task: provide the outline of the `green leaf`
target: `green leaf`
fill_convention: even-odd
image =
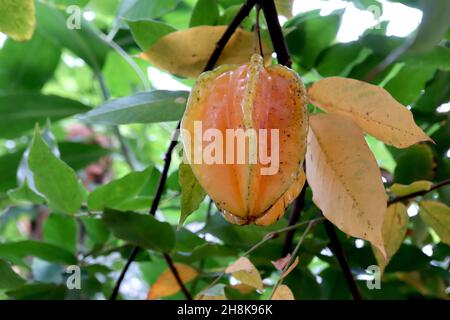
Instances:
[[[112,151],[110,149],[106,149],[97,144],[90,143],[86,143],[74,142],[65,141],[58,144],[59,149],[61,154],[61,160],[68,164],[71,168],[75,170],[79,170],[84,168],[90,164],[96,162],[105,156],[109,155]]]
[[[25,284],[25,280],[20,277],[16,272],[14,272],[10,265],[6,262],[2,260],[0,260],[0,289],[13,289],[21,286]]]
[[[109,47],[102,39],[99,35],[99,31],[88,21],[81,19],[81,23],[80,28],[70,29],[67,27],[67,23],[70,19],[65,12],[48,6],[36,1],[36,15],[38,23],[38,30],[53,40],[61,46],[67,48],[82,59],[95,70],[99,71],[104,63]]]
[[[416,67],[426,67],[438,69],[448,71],[450,70],[450,49],[441,46],[437,46],[425,52],[408,52],[403,55],[399,60],[399,61],[411,64]]]
[[[229,25],[235,16],[239,11],[242,5],[243,4],[239,3],[235,5],[229,5],[231,6],[225,8],[225,10],[222,15],[218,18],[217,25]],[[243,20],[241,24],[241,27],[245,30],[250,30],[253,24],[254,19],[251,14]]]
[[[106,85],[110,92],[111,96],[118,97],[127,96],[143,89],[143,80],[146,76],[147,69],[149,65],[146,61],[137,57],[130,57],[134,62],[137,68],[140,69],[142,78],[138,76],[137,70],[132,67],[123,57],[116,52],[109,52],[106,62],[103,68],[103,75],[105,79]],[[129,53],[133,56],[133,51]]]
[[[0,15],[2,18],[0,21],[0,32],[5,33],[14,39],[19,41],[23,41],[31,39],[36,26],[35,13],[34,0],[23,0],[19,1],[13,0],[0,0]]]
[[[421,96],[414,106],[414,110],[419,110],[428,113],[434,113],[437,107],[443,103],[450,100],[450,88],[447,83],[450,83],[450,72],[438,71],[435,75],[434,79],[428,83],[425,89],[425,93]],[[438,143],[436,144],[439,146],[442,144]]]
[[[37,93],[23,93],[17,94],[0,95],[0,137],[5,138],[12,138],[16,137],[25,131],[30,130],[38,123],[43,126],[48,118],[53,122],[73,115],[79,113],[86,112],[90,109],[80,102],[52,95],[44,95]]]
[[[440,42],[447,32],[450,26],[450,17],[448,13],[450,10],[450,2],[447,0],[428,0],[423,2],[423,14],[422,21],[419,27],[413,44],[410,49],[416,51],[426,51],[428,50]]]
[[[12,201],[21,203],[22,202],[37,204],[43,204],[45,203],[45,199],[44,199],[33,191],[28,185],[28,184],[27,180],[24,180],[23,184],[17,188],[15,189],[9,190],[7,193],[9,197]]]
[[[189,27],[193,27],[203,25],[215,25],[219,17],[219,8],[216,0],[198,0],[192,12],[191,19],[190,17]]]
[[[181,163],[179,167],[179,181],[181,188],[181,214],[179,222],[179,227],[182,226],[188,216],[198,209],[206,194],[205,192],[197,180],[189,164]]]
[[[429,200],[424,200],[419,203],[420,209],[420,215],[423,221],[436,232],[442,241],[448,245],[450,245],[450,207],[441,202]]]
[[[398,48],[404,46],[407,41],[403,38],[392,36],[386,36],[381,34],[367,33],[362,39],[362,44],[372,50],[376,54],[381,57],[385,57],[394,51]]]
[[[46,0],[46,3],[49,3],[58,6],[62,6],[67,7],[73,5],[75,5],[79,7],[85,7],[89,2],[89,0]]]
[[[102,105],[79,117],[83,120],[94,123],[98,123],[110,125],[114,125],[136,123],[149,123],[169,121],[175,121],[181,119],[184,112],[187,99],[189,93],[185,91],[172,91],[159,90],[150,92],[140,93],[123,98],[108,101]]]
[[[204,239],[201,238],[197,235],[186,229],[182,228],[176,232],[176,244],[174,250],[174,251],[189,252],[193,251],[196,247],[198,247],[207,243]]]
[[[237,254],[237,250],[233,247],[216,244],[206,243],[205,244],[198,246],[187,252],[180,252],[173,254],[173,257],[176,261],[186,263],[188,264],[208,258],[217,257],[235,257]]]
[[[84,195],[75,173],[69,166],[59,159],[52,153],[47,144],[43,141],[38,128],[36,128],[34,137],[31,146],[29,157],[29,167],[33,175],[35,185],[38,191],[45,196],[50,206],[59,212],[72,214],[79,211]]]
[[[177,29],[168,24],[160,21],[150,20],[139,20],[135,21],[130,20],[126,21],[130,28],[134,39],[141,49],[145,51],[151,47],[155,42],[164,36],[172,32],[177,31]]]
[[[135,245],[148,249],[164,252],[168,252],[174,247],[175,241],[175,234],[170,224],[156,220],[153,216],[134,213],[132,212],[121,212],[110,209],[106,209],[103,215],[103,220],[116,237],[127,241]]]
[[[341,18],[341,14],[330,14],[332,15],[324,16],[310,17],[303,20],[295,26],[295,29],[286,36],[286,39],[289,49],[301,66],[307,70],[311,69],[314,65],[316,60],[321,52],[329,46],[334,40],[337,34],[339,27]]]
[[[2,61],[0,68],[0,93],[15,90],[39,90],[52,77],[60,59],[61,49],[46,37],[39,32],[36,32],[32,39],[26,42],[17,42],[9,38],[5,42],[3,47],[0,51],[0,61]]]
[[[82,217],[81,220],[85,229],[90,239],[95,243],[99,244],[103,244],[107,242],[110,236],[110,232],[106,227],[102,220],[91,217]]]
[[[390,189],[392,193],[399,197],[408,195],[416,192],[430,190],[432,183],[433,182],[421,180],[423,181],[416,181],[408,185],[398,184],[393,184]]]
[[[52,213],[49,217],[45,220],[43,230],[43,238],[45,242],[61,247],[75,254],[76,252],[77,241],[78,231],[78,226],[75,220],[71,217],[59,214]]]
[[[436,69],[433,67],[418,67],[415,65],[405,65],[397,74],[394,78],[389,81],[384,87],[397,101],[404,105],[410,105],[418,99],[426,84],[433,76]]]
[[[346,76],[350,70],[352,66],[356,63],[361,54],[363,49],[362,45],[358,42],[353,42],[349,43],[338,43],[323,51],[316,62],[316,68],[319,73],[324,77],[335,76]]]
[[[149,1],[147,0],[127,0],[122,3],[122,7],[119,11],[119,16],[120,16],[127,20],[134,20],[151,19],[158,18],[167,13],[173,10],[178,4],[180,0]]]
[[[74,254],[58,246],[42,242],[29,240],[24,241],[1,243],[0,246],[0,258],[7,260],[15,261],[30,256],[36,257],[46,261],[71,265],[77,264],[77,260]]]
[[[65,299],[67,292],[67,287],[63,285],[47,284],[29,284],[13,290],[6,292],[7,295],[12,298],[18,300],[61,300]]]
[[[21,149],[13,153],[7,153],[0,156],[0,193],[4,193],[13,188],[17,187],[16,172],[18,167],[21,160],[23,154],[25,150]]]
[[[146,185],[148,184],[155,169],[150,167],[145,170],[137,172],[132,172],[121,178],[101,186],[96,189],[89,195],[87,200],[89,209],[91,210],[98,211],[108,208],[120,209],[124,203],[139,196]],[[147,202],[147,206],[150,206],[151,202]]]
[[[394,174],[394,180],[396,183],[409,184],[419,180],[433,180],[433,165],[434,167],[433,158],[433,154],[430,148],[424,144],[417,144],[419,145],[414,145],[406,149],[402,150],[396,159],[397,163]]]
[[[424,268],[429,265],[431,259],[423,253],[420,249],[416,247],[411,245],[403,244],[397,252],[392,258],[385,270],[386,273],[403,271],[404,272],[419,270]]]

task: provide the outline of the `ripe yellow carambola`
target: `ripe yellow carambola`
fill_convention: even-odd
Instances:
[[[182,136],[186,159],[191,165],[193,171],[200,184],[213,200],[227,220],[236,224],[254,223],[260,225],[270,225],[283,216],[286,207],[300,192],[305,182],[305,178],[302,166],[306,148],[306,140],[308,127],[307,100],[304,87],[298,75],[289,68],[279,65],[265,67],[261,56],[254,54],[249,63],[242,65],[224,65],[212,71],[203,73],[198,79],[192,90],[182,122]],[[228,134],[229,129],[249,131],[254,130],[258,136],[256,150],[250,147],[250,135],[246,136],[244,142],[246,154],[244,163],[238,161],[238,153],[243,141]],[[224,161],[194,161],[195,150],[208,150],[213,157],[223,152]],[[199,146],[195,144],[196,127],[200,122],[202,132],[212,129],[222,134],[223,141],[214,141],[219,138],[214,135],[207,137],[203,136]],[[264,149],[270,160],[267,164],[260,157],[260,149]],[[267,139],[265,144],[259,133],[267,129]],[[263,173],[264,169],[276,168],[276,172]],[[253,155],[257,158],[256,163],[251,161]],[[270,134],[278,131],[278,138]]]

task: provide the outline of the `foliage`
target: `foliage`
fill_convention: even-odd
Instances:
[[[217,42],[244,0],[176,0],[154,1],[43,0],[29,1],[0,0],[0,31],[7,36],[0,48],[0,299],[85,299],[110,298],[117,278],[136,244],[141,248],[129,273],[142,284],[138,290],[120,290],[120,299],[181,299],[185,297],[166,262],[169,256],[188,291],[198,299],[348,299],[352,298],[336,257],[330,254],[330,240],[321,219],[321,213],[338,227],[337,235],[363,298],[371,299],[448,298],[450,251],[450,185],[444,182],[450,179],[450,115],[448,111],[450,68],[448,0],[396,1],[423,11],[424,17],[417,31],[405,38],[388,36],[382,22],[380,29],[367,29],[356,42],[340,43],[336,40],[343,16],[343,9],[322,16],[318,10],[292,16],[292,1],[274,1],[284,17],[289,19],[282,27],[294,66],[308,89],[311,116],[305,172],[310,186],[303,194],[304,204],[299,225],[295,227],[294,242],[299,244],[298,256],[283,253],[290,214],[297,207],[295,202],[287,210],[286,217],[269,227],[231,225],[225,221],[182,160],[180,149],[173,150],[170,170],[164,172],[164,157],[177,122],[183,115],[190,88],[205,66]],[[256,47],[253,29],[257,17],[253,11],[230,40],[217,64],[247,62]],[[380,290],[369,290],[365,281],[371,265],[379,265],[383,272]],[[70,264],[81,268],[81,290],[71,290],[66,286]],[[261,14],[261,36],[266,63],[270,63],[272,47],[266,23]],[[155,216],[149,215],[161,177],[167,178]],[[347,0],[363,10],[380,2]],[[79,6],[81,16],[66,8],[72,5]],[[391,62],[383,68],[378,68],[387,58]],[[334,189],[323,188],[323,181]]]

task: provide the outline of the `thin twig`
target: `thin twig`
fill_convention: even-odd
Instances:
[[[295,201],[293,209],[289,219],[289,225],[295,225],[300,219],[301,213],[303,210],[305,202],[305,197],[307,185],[306,181],[300,194]],[[295,233],[295,229],[293,229],[286,233],[285,238],[285,239],[282,251],[282,256],[284,257],[285,256],[291,251]]]
[[[288,269],[290,265],[294,262],[300,248],[300,247],[309,231],[314,224],[316,222],[312,221],[311,221],[303,233],[296,246],[291,256],[289,263],[287,263],[284,267],[278,280],[274,286],[271,294],[270,299],[271,300],[274,294],[283,281],[284,276]]]
[[[176,130],[165,157],[165,166],[160,179],[164,181],[158,185],[158,189],[153,200],[150,212],[151,215],[155,215],[158,206],[161,198],[171,160],[171,154],[177,142],[178,138],[179,130]],[[131,253],[126,263],[117,280],[109,300],[116,300],[120,289],[120,287],[131,264],[139,253],[141,249],[136,245]],[[122,135],[118,126],[114,126],[113,131],[120,144],[121,150],[131,170],[135,170],[136,168],[135,162],[133,154],[126,143],[124,138]],[[176,268],[174,267],[173,262],[169,254],[164,253],[164,256],[168,265],[181,288],[187,299],[191,300],[192,298],[181,279]],[[95,72],[98,79],[103,96],[105,101],[111,97],[101,72]]]
[[[182,291],[187,299],[188,300],[192,300],[192,297],[189,291],[184,284],[179,274],[178,270],[177,270],[171,257],[168,253],[164,253],[163,255],[172,273],[176,279],[177,283],[179,284]]]
[[[334,225],[329,221],[325,219],[324,224],[325,229],[330,240],[331,249],[336,257],[343,273],[350,291],[354,300],[361,300],[362,298],[353,276],[349,265],[347,261],[343,250],[340,242],[337,235]]]
[[[119,143],[121,151],[125,159],[131,170],[135,170],[135,163],[134,158],[130,149],[123,136],[120,131],[119,126],[113,126],[113,132]],[[107,87],[104,77],[100,71],[95,71],[95,75],[98,81],[103,96],[103,100],[106,101],[110,99],[110,93]]]
[[[278,16],[275,4],[273,0],[261,0],[260,3],[266,19],[267,25],[275,51],[277,55],[277,59],[279,63],[290,68],[292,63],[288,48],[284,37],[282,29],[279,23]]]
[[[131,264],[139,253],[140,252],[140,248],[138,247],[134,247],[124,267],[117,280],[116,285],[113,289],[113,290],[109,299],[110,300],[116,300],[119,292],[120,286],[117,286],[117,283],[122,283],[125,277],[126,273],[127,272],[123,272],[124,270],[128,270]]]
[[[408,42],[401,46],[397,48],[392,52],[382,61],[364,76],[363,79],[364,81],[369,82],[373,81],[376,77],[384,71],[390,66],[394,63],[406,52],[407,52],[411,45],[411,44],[410,40]]]
[[[216,44],[215,49],[205,67],[205,71],[211,70],[213,69],[223,50],[223,49],[228,42],[231,37],[242,22],[249,14],[252,9],[255,5],[258,0],[247,0],[242,6],[236,15],[231,22],[219,41]]]
[[[241,8],[216,45],[216,47],[211,56],[204,70],[205,71],[211,70],[215,65],[226,44],[242,21],[247,17],[257,0],[248,0]],[[153,215],[156,213],[164,188],[167,178],[168,171],[171,163],[172,152],[177,145],[181,123],[179,122],[175,131],[164,158],[164,167],[158,185],[157,189],[153,198],[152,205],[149,214]],[[122,281],[132,261],[135,259],[136,255],[130,255],[127,263],[121,273],[121,275],[118,279],[115,285],[114,291],[119,292]],[[184,286],[183,282],[178,282],[184,293]],[[174,274],[177,280],[181,278],[176,276],[177,270],[174,269]],[[139,253],[139,246],[134,249]],[[110,300],[115,300],[112,295]],[[185,297],[189,299],[188,296]]]
[[[256,19],[254,33],[255,31],[255,38],[256,38],[255,42],[255,46],[259,46],[259,51],[260,55],[264,58],[261,36],[260,31],[260,16],[261,6],[259,2],[256,5]],[[255,52],[257,51],[255,47]]]
[[[408,195],[397,197],[392,199],[388,201],[388,205],[407,200],[414,198],[418,196],[422,196],[430,192],[447,185],[450,185],[450,179],[446,179],[433,185],[429,190],[424,190],[415,192]]]
[[[279,229],[266,234],[260,241],[255,244],[243,254],[242,255],[241,257],[245,257],[249,255],[254,251],[267,242],[276,238],[282,233],[295,229],[307,224],[314,224],[319,222],[325,220],[322,216],[318,218],[301,222],[294,225]],[[203,292],[214,286],[225,274],[225,272],[221,272],[214,281],[210,284],[204,289],[201,291]]]

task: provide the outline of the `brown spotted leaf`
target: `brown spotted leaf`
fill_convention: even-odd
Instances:
[[[367,240],[384,252],[382,233],[382,228],[387,199],[377,163],[366,142],[362,131],[350,118],[336,114],[319,114],[311,117],[306,159],[306,175],[313,192],[313,201],[323,212],[326,218],[336,225],[341,230],[349,235]]]
[[[179,76],[193,78],[198,76],[204,69],[215,47],[217,42],[226,30],[227,26],[199,26],[170,33],[161,38],[140,56],[147,60],[157,67]],[[238,28],[225,47],[216,65],[229,64],[242,64],[248,62],[254,51],[254,34]],[[271,59],[271,50],[263,43],[263,50],[266,64],[270,63]]]
[[[344,115],[349,117],[355,121],[363,130],[386,143],[399,148],[404,148],[421,141],[432,140],[415,124],[412,113],[409,110],[394,99],[387,91],[380,87],[357,80],[338,77],[330,77],[317,81],[308,91],[308,95],[312,103],[327,112]]]

